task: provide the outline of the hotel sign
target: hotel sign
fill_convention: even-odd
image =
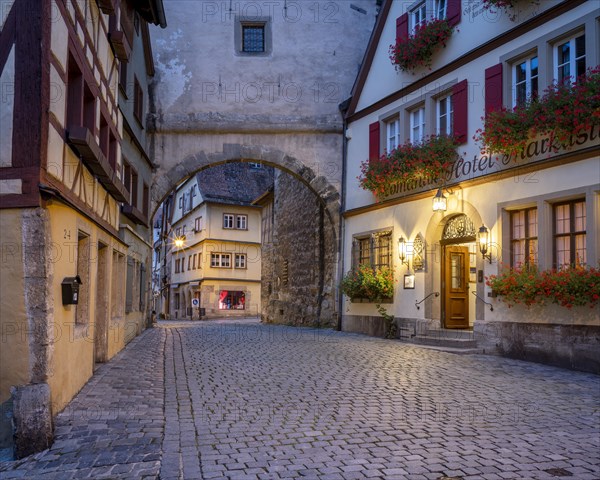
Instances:
[[[476,155],[470,160],[460,158],[453,163],[446,173],[445,178],[445,186],[450,186],[465,181],[533,164],[552,160],[561,155],[570,154],[592,147],[600,147],[600,125],[594,125],[590,129],[570,138],[568,143],[559,143],[555,139],[551,139],[547,136],[543,136],[532,139],[521,154],[515,155]],[[408,179],[391,186],[390,191],[384,199],[398,198],[412,194],[430,190],[439,185],[425,177],[417,179]]]

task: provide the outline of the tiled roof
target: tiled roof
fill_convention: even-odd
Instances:
[[[249,163],[231,163],[215,166],[197,173],[197,181],[203,200],[231,204],[249,204],[272,187],[274,175],[272,167],[263,166],[256,168]]]

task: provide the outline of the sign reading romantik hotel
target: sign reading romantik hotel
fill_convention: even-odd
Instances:
[[[472,160],[466,160],[461,157],[454,162],[446,173],[444,180],[444,185],[449,186],[488,175],[504,172],[532,164],[558,160],[588,151],[597,155],[600,150],[600,125],[593,125],[590,129],[576,136],[572,136],[567,144],[562,144],[547,136],[538,137],[528,143],[522,153],[515,155],[475,155]],[[408,179],[391,186],[389,192],[382,200],[388,200],[426,191],[438,186],[427,177],[417,179]]]

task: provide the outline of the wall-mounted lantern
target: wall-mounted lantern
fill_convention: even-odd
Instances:
[[[444,196],[442,188],[439,188],[436,194],[433,199],[433,203],[432,208],[434,212],[442,211],[441,212],[448,210],[447,209],[447,198],[448,197]]]
[[[403,236],[401,236],[398,243],[398,251],[400,262],[410,268],[409,262],[407,256],[407,245],[406,241]]]
[[[478,246],[479,244],[479,249],[484,259],[488,259],[491,265],[492,261],[491,250],[488,254],[489,246],[489,230],[483,224],[479,229],[477,236]]]

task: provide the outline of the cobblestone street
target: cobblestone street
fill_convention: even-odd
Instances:
[[[56,422],[56,438],[52,449],[20,461],[0,464],[0,479],[158,478],[191,480],[205,478],[256,479],[301,478],[336,479],[382,478],[415,480],[460,477],[467,479],[552,479],[567,477],[583,480],[600,478],[600,377],[492,356],[451,354],[390,341],[332,331],[262,325],[248,321],[216,321],[191,324],[167,322],[142,334],[110,362],[102,366]]]

